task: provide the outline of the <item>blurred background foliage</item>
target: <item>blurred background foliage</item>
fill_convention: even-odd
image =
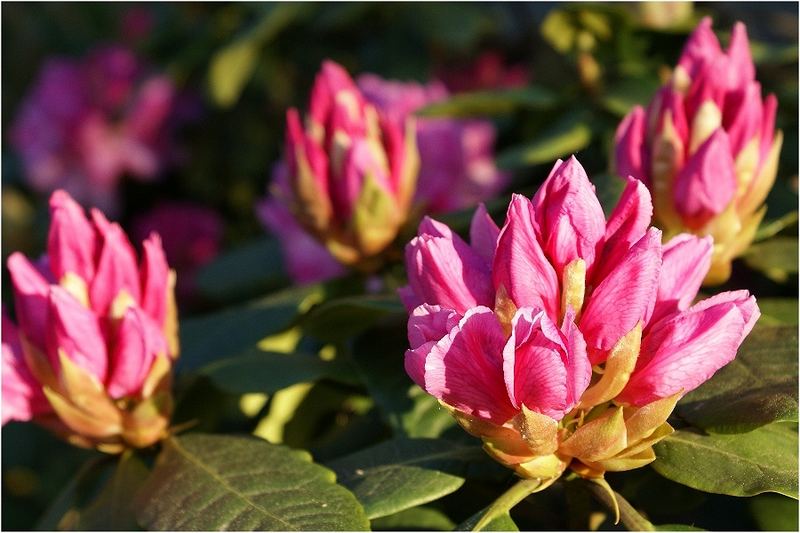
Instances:
[[[256,339],[222,338],[220,351],[203,337],[192,345],[193,333],[209,327],[194,315],[287,286],[276,249],[258,223],[252,205],[265,194],[272,165],[281,155],[286,107],[303,106],[322,59],[332,58],[353,73],[373,72],[386,77],[424,82],[468,67],[482,52],[498,53],[508,65],[523,65],[530,83],[520,88],[463,94],[423,110],[422,114],[489,117],[498,128],[497,162],[514,174],[506,194],[489,206],[495,215],[503,213],[510,190],[532,195],[556,159],[576,152],[608,207],[620,191],[611,176],[610,161],[615,126],[633,105],[647,102],[676,61],[685,38],[702,15],[710,14],[724,43],[735,20],[746,22],[763,91],[776,93],[779,103],[777,125],[785,135],[777,183],[769,197],[762,237],[771,237],[734,265],[734,275],[723,289],[747,287],[768,305],[765,314],[796,324],[797,276],[798,124],[797,5],[789,3],[697,3],[599,4],[539,3],[3,3],[2,180],[2,260],[17,249],[35,257],[43,251],[47,225],[47,200],[27,187],[20,163],[6,137],[20,103],[46,58],[56,55],[78,57],[100,44],[125,43],[203,102],[201,117],[181,132],[186,162],[153,183],[124,180],[121,222],[129,230],[132,217],[165,199],[188,200],[210,207],[224,216],[224,254],[202,272],[198,284],[204,298],[182,303],[184,350],[176,422],[199,420],[199,428],[211,432],[244,431],[308,450],[322,463],[400,432],[413,437],[445,435],[468,443],[470,438],[436,413],[428,397],[407,398],[407,376],[381,371],[375,352],[385,345],[405,346],[402,310],[382,299],[348,310],[318,307],[306,322],[314,337],[302,336],[292,326],[298,306],[304,309],[328,296],[355,293],[350,279],[308,289],[289,288],[227,316],[239,325],[271,323],[270,331],[255,327]],[[2,430],[3,529],[29,529],[59,514],[53,509],[92,495],[62,491],[92,452],[75,450],[33,425],[10,424]],[[693,491],[644,469],[612,481],[619,491],[658,524],[682,521],[713,529],[797,529],[797,502],[778,495],[763,495],[745,501]],[[615,528],[596,504],[566,482],[517,507],[512,514],[520,529]],[[389,516],[373,526],[391,529],[447,529],[468,518],[464,510],[481,508],[497,494],[492,483],[472,479],[460,491],[413,515]],[[324,332],[349,335],[337,318],[358,312],[362,321],[382,324],[347,347],[362,372],[354,379],[333,362],[286,368],[278,352],[316,352],[342,344]],[[276,354],[279,372],[254,369],[252,385],[214,361],[221,351],[233,356],[271,333],[259,348]],[[583,511],[568,516],[558,511],[569,501]],[[487,478],[506,482],[509,472],[491,470]],[[456,226],[468,219],[463,212],[446,216]],[[4,283],[3,302],[10,303],[8,283]]]

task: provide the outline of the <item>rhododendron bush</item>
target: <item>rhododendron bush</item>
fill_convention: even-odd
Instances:
[[[3,529],[151,530],[798,530],[797,6],[649,4],[165,4],[8,4],[3,7],[6,46],[4,81],[2,365]]]

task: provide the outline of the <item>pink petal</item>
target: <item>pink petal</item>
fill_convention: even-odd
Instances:
[[[136,307],[128,307],[119,325],[115,344],[111,356],[111,368],[107,388],[109,395],[114,399],[139,393],[155,357],[167,357],[168,347],[161,328],[140,309]]]
[[[56,278],[59,282],[67,272],[71,272],[84,280],[91,280],[94,275],[95,242],[96,238],[94,229],[87,219],[82,208],[65,192],[57,189],[50,197],[50,211],[51,221],[48,238],[48,253],[51,267]]]
[[[569,307],[566,312],[562,322],[561,332],[565,343],[566,351],[567,389],[567,411],[578,403],[582,394],[589,386],[592,375],[592,366],[588,356],[586,342],[580,330],[575,322],[575,311]]]
[[[631,176],[646,183],[649,183],[649,176],[645,169],[644,158],[646,127],[646,115],[644,109],[637,105],[632,110],[624,119],[617,128],[615,136],[615,166],[617,175],[624,178]]]
[[[718,40],[712,29],[712,21],[710,17],[704,17],[692,33],[684,46],[681,56],[679,60],[678,64],[684,68],[693,80],[696,75],[698,69],[704,64],[723,54]]]
[[[476,307],[468,311],[457,327],[433,346],[425,361],[424,388],[428,393],[461,411],[500,424],[505,423],[517,413],[509,401],[503,377],[503,348],[506,342],[503,330],[490,309],[483,307]]]
[[[46,339],[47,354],[54,368],[60,368],[59,357],[59,351],[63,350],[67,356],[80,367],[93,375],[101,382],[105,381],[108,366],[106,344],[96,315],[86,308],[64,289],[59,286],[52,286],[49,295],[48,329]]]
[[[28,259],[19,252],[14,252],[8,259],[7,264],[13,288],[16,314],[21,331],[30,342],[39,349],[44,350],[46,334],[48,328],[47,324],[49,284]]]
[[[693,229],[698,229],[724,210],[733,198],[737,187],[732,154],[726,133],[720,128],[711,135],[689,159],[677,177],[674,186],[674,199],[676,209],[687,226]]]
[[[742,86],[735,91],[727,94],[723,118],[723,124],[728,135],[732,154],[737,155],[751,140],[760,139],[763,120],[763,108],[761,96],[761,85],[754,81],[746,85]]]
[[[473,249],[491,266],[493,260],[500,230],[487,211],[484,204],[480,202],[471,220],[470,231],[470,243]]]
[[[728,72],[728,88],[741,87],[755,79],[755,67],[752,59],[746,27],[742,22],[738,22],[734,25],[727,53],[730,66]]]
[[[335,103],[335,95],[341,91],[349,91],[358,92],[357,87],[348,73],[342,66],[330,60],[325,60],[322,64],[320,71],[317,75],[311,92],[310,103],[310,114],[313,120],[323,126],[327,125],[327,120]]]
[[[109,223],[99,210],[92,209],[92,218],[101,236],[101,245],[96,274],[89,287],[89,291],[92,308],[101,315],[107,313],[112,303],[123,289],[136,301],[139,302],[141,297],[140,276],[137,266],[135,251],[121,227],[115,223]]]
[[[410,287],[422,301],[456,310],[461,313],[477,305],[494,305],[494,296],[487,266],[482,258],[460,238],[440,223],[426,218],[420,225],[420,235],[414,238],[406,247],[405,255]]]
[[[733,293],[723,293],[700,303],[673,318],[663,322],[644,338],[637,366],[630,380],[618,399],[636,405],[643,405],[680,391],[689,392],[708,380],[716,371],[734,358],[738,348],[760,315],[755,299],[744,290]]]
[[[26,421],[31,420],[34,416],[51,411],[50,406],[42,392],[41,386],[32,375],[25,362],[19,335],[16,327],[8,317],[3,307],[2,314],[2,422],[4,426],[9,420]]]
[[[424,373],[426,357],[437,343],[457,326],[462,317],[453,311],[436,306],[430,306],[426,304],[415,309],[409,319],[408,326],[408,336],[411,348],[405,352],[405,368],[410,377],[420,386],[424,388]]]
[[[608,351],[640,321],[646,322],[653,310],[662,258],[661,232],[652,227],[628,252],[608,275],[594,290],[585,306],[580,321],[580,328],[590,349],[590,356],[593,364],[601,362]]]
[[[653,212],[653,207],[649,191],[641,181],[628,177],[626,186],[606,225],[605,244],[602,253],[602,258],[598,263],[593,278],[595,287],[621,261],[633,244],[642,238],[650,225]]]
[[[531,307],[545,309],[550,317],[558,316],[560,305],[559,282],[555,271],[545,256],[536,236],[531,202],[523,196],[514,193],[508,209],[506,221],[500,233],[493,266],[493,281],[495,288],[503,286],[517,307]]]
[[[155,322],[163,327],[167,313],[169,266],[162,245],[160,236],[156,233],[152,233],[143,243],[143,252],[141,268],[141,280],[142,294],[141,307]]]
[[[763,112],[763,119],[761,132],[760,155],[759,160],[761,165],[764,161],[772,146],[774,138],[775,123],[777,108],[777,100],[774,94],[769,94],[764,101]]]
[[[586,262],[587,270],[591,270],[598,250],[606,230],[604,213],[586,173],[576,158],[572,156],[566,162],[557,162],[550,175],[538,190],[532,201],[534,212],[536,234],[543,249],[559,275],[565,265],[578,258],[582,259]]]
[[[514,408],[520,409],[523,404],[530,409],[558,420],[562,418],[568,408],[567,403],[568,392],[565,345],[557,328],[543,311],[526,307],[518,310],[512,322],[512,333],[503,350],[503,370],[508,395]]]
[[[710,267],[713,250],[713,239],[709,236],[702,238],[687,234],[680,234],[669,241],[663,248],[663,256],[656,303],[650,322],[651,325],[656,323],[662,318],[674,312],[686,310],[696,296],[703,281]]]

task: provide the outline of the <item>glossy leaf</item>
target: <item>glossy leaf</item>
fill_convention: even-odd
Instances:
[[[327,301],[314,308],[304,317],[303,326],[305,331],[323,340],[339,340],[352,336],[361,331],[367,329],[381,319],[387,318],[404,319],[408,314],[396,295],[392,294],[382,295],[364,295],[341,298]]]
[[[736,433],[745,432],[776,421],[798,421],[798,397],[797,388],[798,370],[797,349],[798,345],[797,328],[793,326],[758,326],[753,330],[740,348],[736,358],[720,370],[707,382],[681,400],[677,409],[680,416],[692,424],[714,433]]]
[[[258,438],[247,437],[194,434],[167,440],[145,485],[138,493],[137,513],[140,523],[149,529],[194,530],[364,530],[369,527],[363,510],[350,492],[336,484],[333,472],[312,462],[307,453],[268,443]]]
[[[798,531],[798,501],[784,496],[773,494],[764,494],[749,500],[749,507],[754,520],[761,530],[768,531]]]
[[[433,501],[457,490],[464,482],[464,477],[471,462],[484,458],[484,453],[479,446],[466,446],[445,440],[425,439],[393,439],[330,462],[328,466],[336,472],[340,483],[351,489],[362,504],[370,519],[389,515]]]
[[[289,281],[284,270],[280,248],[277,240],[264,238],[224,253],[200,269],[196,277],[197,290],[205,296],[216,301],[224,302],[238,300],[250,295],[262,293]]]
[[[372,520],[372,530],[396,530],[407,531],[411,530],[434,531],[452,531],[456,525],[448,516],[438,509],[431,507],[419,506],[390,515]]]
[[[300,353],[288,354],[263,351],[256,348],[242,355],[217,361],[202,368],[199,372],[209,377],[216,386],[232,394],[244,394],[254,392],[271,393],[297,383],[310,382],[329,377],[352,381],[351,373],[341,360],[326,361],[315,355]]]
[[[480,91],[457,94],[445,101],[433,103],[419,110],[416,114],[421,117],[469,117],[498,115],[511,113],[519,109],[545,109],[551,107],[557,103],[558,97],[556,93],[542,86],[530,86],[525,88],[496,91]]]
[[[691,430],[679,430],[655,446],[656,461],[651,465],[657,472],[671,480],[702,491],[733,496],[750,496],[766,492],[775,492],[796,498],[798,493],[798,458],[797,454],[798,438],[796,425],[784,423],[774,423],[746,433],[730,435],[716,434],[707,435]]]
[[[180,331],[181,345],[181,356],[178,363],[182,369],[193,369],[222,358],[241,354],[245,351],[252,348],[263,338],[284,330],[290,326],[298,314],[299,309],[306,303],[320,295],[320,289],[316,286],[308,286],[288,289],[242,306],[202,316],[181,321]]]
[[[111,476],[95,500],[79,513],[79,518],[75,529],[92,531],[101,530],[129,530],[138,528],[135,516],[132,497],[144,482],[150,472],[144,462],[130,451],[121,456],[118,463]]]

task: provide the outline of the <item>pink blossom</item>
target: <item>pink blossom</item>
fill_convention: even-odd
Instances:
[[[366,272],[372,271],[382,263],[381,255],[394,239],[407,218],[416,186],[418,155],[410,124],[380,112],[366,100],[346,71],[334,62],[325,60],[312,88],[308,114],[304,122],[298,110],[293,108],[287,112],[286,144],[284,161],[280,163],[280,182],[273,183],[271,197],[259,207],[259,216],[280,237],[290,264],[288,269],[299,280],[322,279],[338,271],[326,257],[331,255],[338,263]],[[325,258],[316,267],[307,262],[311,258]],[[307,257],[301,257],[295,245],[300,243]],[[311,237],[294,241],[302,231]],[[284,224],[291,213],[297,223]]]
[[[669,237],[685,231],[714,237],[715,247],[711,268],[706,279],[708,283],[723,283],[730,275],[731,261],[747,249],[765,212],[762,205],[775,179],[783,133],[775,131],[776,97],[771,94],[762,100],[761,86],[756,79],[745,26],[741,23],[735,24],[727,51],[723,51],[711,27],[711,19],[705,17],[690,36],[669,82],[660,89],[646,109],[636,106],[618,127],[616,138],[616,168],[619,175],[636,177],[646,183],[653,194],[656,220]]]
[[[663,246],[659,230],[649,227],[652,208],[648,189],[631,177],[618,204],[606,220],[588,176],[575,158],[558,162],[533,199],[513,195],[503,226],[499,229],[481,206],[475,213],[468,243],[444,225],[427,217],[421,222],[418,235],[405,247],[409,284],[399,292],[411,315],[408,325],[410,348],[406,354],[406,368],[413,381],[452,409],[467,430],[498,447],[496,429],[482,429],[480,420],[502,428],[519,427],[524,409],[550,417],[554,422],[581,417],[597,405],[606,410],[609,400],[639,408],[660,401],[674,406],[673,398],[693,390],[735,357],[736,351],[760,315],[755,300],[747,291],[726,292],[691,305],[711,262],[712,240],[682,233]],[[615,469],[621,463],[598,463],[598,457],[576,455],[577,440],[568,443],[575,426],[567,426],[557,456],[577,456],[586,468]],[[593,364],[607,368],[603,379],[616,380],[612,385],[602,380],[589,388]],[[622,451],[609,444],[609,458]],[[633,372],[619,370],[623,361]],[[670,406],[657,424],[665,423]]]
[[[146,446],[163,436],[171,409],[168,386],[172,361],[178,354],[176,313],[173,294],[174,274],[169,270],[159,236],[153,233],[144,241],[141,262],[120,226],[109,221],[95,208],[88,220],[80,206],[66,192],[58,190],[50,198],[51,221],[46,256],[35,264],[18,252],[8,258],[18,327],[3,315],[3,420],[38,420],[77,444],[115,452],[127,446]]]
[[[176,91],[171,81],[163,75],[151,74],[134,54],[123,47],[112,46],[95,50],[83,59],[54,58],[47,61],[39,73],[39,77],[22,103],[11,130],[11,142],[22,161],[27,181],[33,189],[43,193],[49,193],[59,188],[65,189],[81,202],[100,206],[105,212],[113,212],[117,206],[116,184],[124,174],[140,180],[154,180],[167,163],[172,151],[173,112],[176,102]]]
[[[180,298],[191,298],[194,292],[196,271],[201,267],[213,260],[219,253],[223,236],[224,224],[222,217],[213,210],[196,203],[169,201],[160,204],[148,212],[137,216],[132,223],[132,235],[136,241],[144,241],[152,232],[159,235],[169,263],[178,273],[177,292]]]

